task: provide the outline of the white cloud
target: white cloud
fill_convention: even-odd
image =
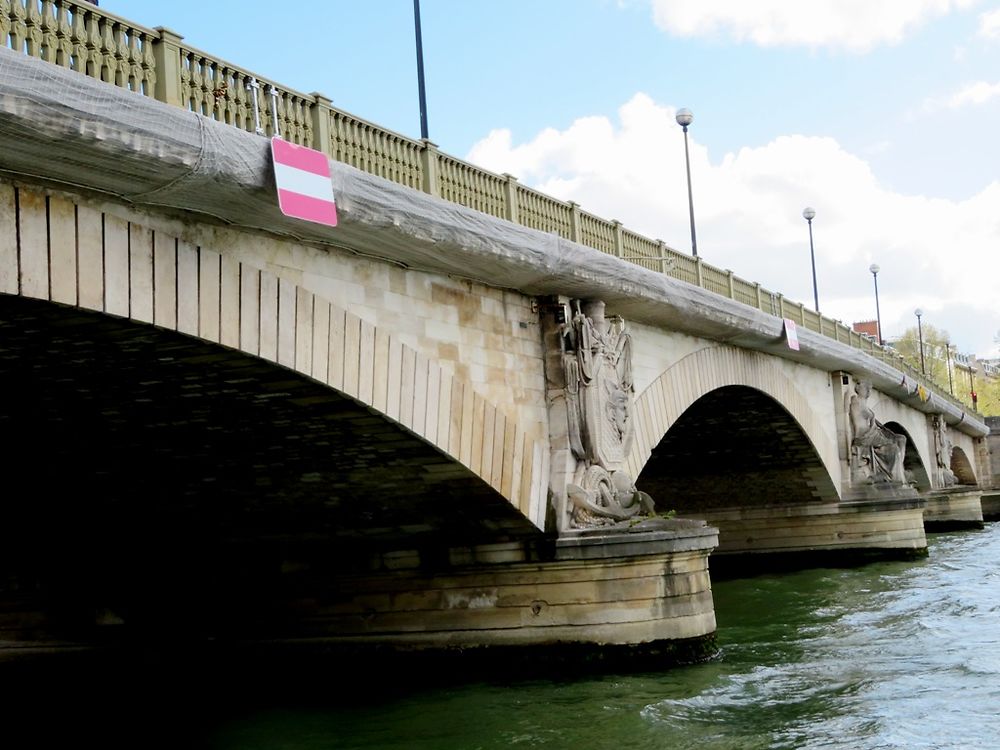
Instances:
[[[882,268],[879,279],[883,325],[888,337],[913,324],[912,310],[919,305],[928,311],[927,321],[949,330],[961,349],[985,354],[994,349],[991,334],[1000,328],[1000,312],[996,305],[996,281],[1000,276],[1000,182],[995,182],[968,200],[955,201],[896,193],[881,185],[867,163],[829,138],[786,135],[760,147],[747,147],[713,160],[692,129],[690,147],[699,254],[716,267],[731,268],[740,276],[797,300],[812,300],[807,229],[800,210],[808,204],[817,210],[814,229],[821,310],[848,322],[872,318],[874,309],[869,263],[876,260]],[[617,123],[605,117],[586,117],[562,131],[547,129],[526,143],[513,144],[509,131],[496,130],[473,147],[468,160],[495,171],[515,174],[521,181],[608,219],[620,219],[626,226],[688,253],[689,235],[683,136],[674,119],[675,109],[657,104],[641,92],[620,107]]]
[[[782,46],[833,47],[863,53],[878,45],[898,43],[907,33],[931,19],[974,4],[977,0],[809,0],[696,0],[652,0],[654,21],[658,27],[676,36],[695,37],[725,34],[737,41],[749,41],[763,47]]]
[[[1000,39],[1000,8],[985,12],[980,15],[980,21],[978,33],[979,35],[988,39]]]
[[[930,98],[924,101],[922,110],[925,114],[936,112],[943,107],[949,109],[958,109],[964,107],[984,104],[992,99],[1000,97],[1000,82],[990,83],[983,81],[978,81],[973,83],[967,84],[949,96],[941,98]]]
[[[992,84],[980,81],[964,87],[947,100],[947,105],[951,108],[957,108],[971,104],[978,105],[1000,96],[1000,82]]]

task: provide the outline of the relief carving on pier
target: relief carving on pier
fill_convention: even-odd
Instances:
[[[954,446],[948,435],[947,425],[942,414],[935,414],[932,420],[935,452],[936,464],[940,474],[943,487],[953,487],[957,482],[956,476],[951,469],[951,457]]]
[[[850,467],[852,481],[873,484],[890,483],[900,485],[906,484],[904,465],[906,436],[893,431],[878,421],[868,403],[872,387],[870,381],[858,380],[855,384],[855,392],[850,401],[849,410],[849,420],[851,431]]]
[[[570,321],[564,325],[561,339],[570,450],[577,461],[576,473],[566,489],[571,508],[571,525],[576,528],[611,525],[641,516],[654,515],[654,506],[650,496],[636,488],[633,480],[623,468],[632,445],[635,424],[631,337],[620,317],[606,318],[604,312],[605,304],[600,301],[572,300]]]

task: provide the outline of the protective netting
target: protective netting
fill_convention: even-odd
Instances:
[[[879,390],[906,399],[910,387],[900,371],[857,350],[807,330],[799,329],[800,351],[792,352],[784,343],[782,319],[576,243],[483,214],[330,161],[341,224],[334,229],[283,217],[278,210],[267,139],[0,47],[0,170],[11,176],[113,195],[136,205],[194,214],[243,228],[269,232],[373,256],[413,268],[465,278],[534,295],[558,295],[604,299],[609,308],[629,319],[766,352],[828,370],[846,370],[870,379]],[[969,434],[987,434],[987,428],[950,403],[934,395],[920,410],[942,412]]]

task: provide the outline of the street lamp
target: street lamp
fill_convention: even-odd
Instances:
[[[869,270],[873,276],[875,295],[877,318],[877,336],[880,346],[884,344],[881,334],[881,328],[877,275],[881,269],[877,264],[872,263],[869,268]]]
[[[809,228],[810,252],[815,309],[818,314],[819,312],[818,297],[815,262],[813,242],[812,225],[812,221],[816,214],[815,210],[809,206],[802,210],[802,216],[807,220]]]
[[[954,395],[954,390],[952,370],[952,364],[950,352],[950,342],[946,342],[946,350],[947,366],[949,381],[949,388],[951,395]]]
[[[689,213],[692,249],[692,256],[697,257],[696,233],[695,228],[693,205],[693,198],[687,132],[688,134],[688,127],[693,121],[693,115],[691,111],[685,107],[677,111],[675,118],[677,123],[682,127],[684,134],[685,156],[686,164],[687,184],[689,200]]]
[[[918,321],[918,335],[920,354],[921,371],[924,376],[926,376],[926,370],[924,352],[922,333],[922,325],[921,320],[923,313],[922,309],[918,308],[914,311]]]
[[[414,0],[414,23],[416,50],[419,106],[421,133],[421,139],[429,140],[423,58],[419,0]]]

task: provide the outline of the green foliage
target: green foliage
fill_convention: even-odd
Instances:
[[[976,377],[976,386],[978,398],[978,409],[984,416],[1000,416],[1000,378],[990,378]]]
[[[922,336],[924,347],[924,360],[927,377],[935,382],[947,392],[949,387],[946,345],[950,347],[950,338],[948,333],[933,326],[924,324],[922,328]],[[919,329],[915,326],[906,330],[900,338],[893,343],[894,347],[916,370],[921,371],[921,363],[919,339]],[[956,396],[959,390],[956,386]]]
[[[924,358],[927,376],[936,383],[944,392],[949,392],[948,359],[948,350],[945,345],[951,346],[948,333],[931,325],[923,325]],[[985,377],[977,373],[973,378],[977,397],[976,410],[987,416],[1000,416],[1000,379]],[[921,371],[919,339],[919,331],[917,327],[911,327],[892,345],[917,371]],[[952,347],[952,386],[955,397],[971,408],[972,404],[971,393],[972,389],[968,370],[954,366],[954,350]],[[996,336],[1000,343],[1000,331]]]

